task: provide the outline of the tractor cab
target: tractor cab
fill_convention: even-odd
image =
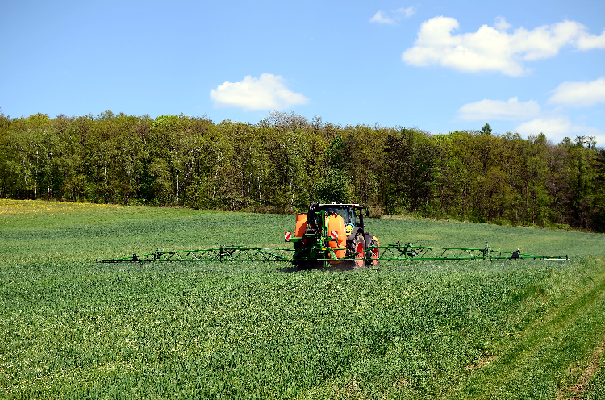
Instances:
[[[346,224],[350,224],[357,227],[357,221],[362,217],[358,218],[357,215],[356,210],[353,208],[358,205],[350,204],[341,204],[335,205],[329,204],[324,209],[327,215],[340,215],[343,219]],[[320,209],[326,205],[319,205]]]
[[[320,218],[321,214],[325,218],[331,216],[338,216],[342,217],[344,223],[347,236],[350,236],[359,231],[365,232],[365,229],[363,217],[363,210],[367,210],[367,208],[358,204],[346,203],[330,203],[326,204],[316,203],[311,203],[307,217],[308,224],[307,228],[315,231],[321,227],[322,225]]]

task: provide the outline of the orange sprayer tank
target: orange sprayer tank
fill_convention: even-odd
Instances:
[[[338,236],[337,240],[328,240],[328,246],[333,249],[340,248],[339,250],[333,250],[337,258],[344,258],[346,251],[345,249],[346,245],[346,237],[344,220],[342,216],[338,215],[332,215],[326,218],[327,221],[328,235],[331,235],[331,232],[335,231]],[[330,263],[333,264],[337,264],[341,262],[341,260],[331,260]]]
[[[301,213],[302,214],[297,214],[296,221],[296,225],[294,235],[294,237],[302,237],[306,231],[307,223],[307,214]]]

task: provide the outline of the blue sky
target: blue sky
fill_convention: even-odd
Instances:
[[[0,6],[0,106],[3,113],[14,118],[34,114],[97,115],[106,110],[134,115],[182,114],[207,117],[218,123],[225,120],[256,123],[274,110],[291,112],[337,124],[417,127],[435,133],[480,128],[488,122],[495,133],[518,132],[524,137],[542,132],[556,144],[565,136],[595,135],[598,145],[605,145],[605,1],[415,1],[178,1],[60,1],[3,0]]]

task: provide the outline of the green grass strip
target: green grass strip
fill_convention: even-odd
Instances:
[[[466,386],[459,392],[450,397],[458,399],[505,399],[556,398],[557,391],[578,380],[573,371],[587,364],[589,358],[605,337],[605,274],[600,274],[592,285],[587,285],[584,292],[562,304],[550,313],[520,332],[509,335],[511,346],[502,349],[500,355],[479,369],[474,370]],[[604,265],[603,260],[591,260]]]

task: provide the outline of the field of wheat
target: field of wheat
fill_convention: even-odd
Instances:
[[[603,392],[602,352],[605,339],[605,237],[601,234],[388,218],[366,220],[368,228],[382,243],[417,242],[431,246],[490,246],[507,252],[519,248],[531,254],[568,254],[570,262],[529,260],[505,263],[484,261],[383,262],[377,267],[342,272],[328,269],[294,270],[286,263],[219,263],[215,262],[99,264],[95,259],[121,257],[162,248],[169,250],[199,249],[220,244],[284,247],[282,232],[293,229],[294,217],[180,209],[30,201],[0,200],[0,397],[15,398],[394,398],[510,399],[579,397],[597,399]]]

